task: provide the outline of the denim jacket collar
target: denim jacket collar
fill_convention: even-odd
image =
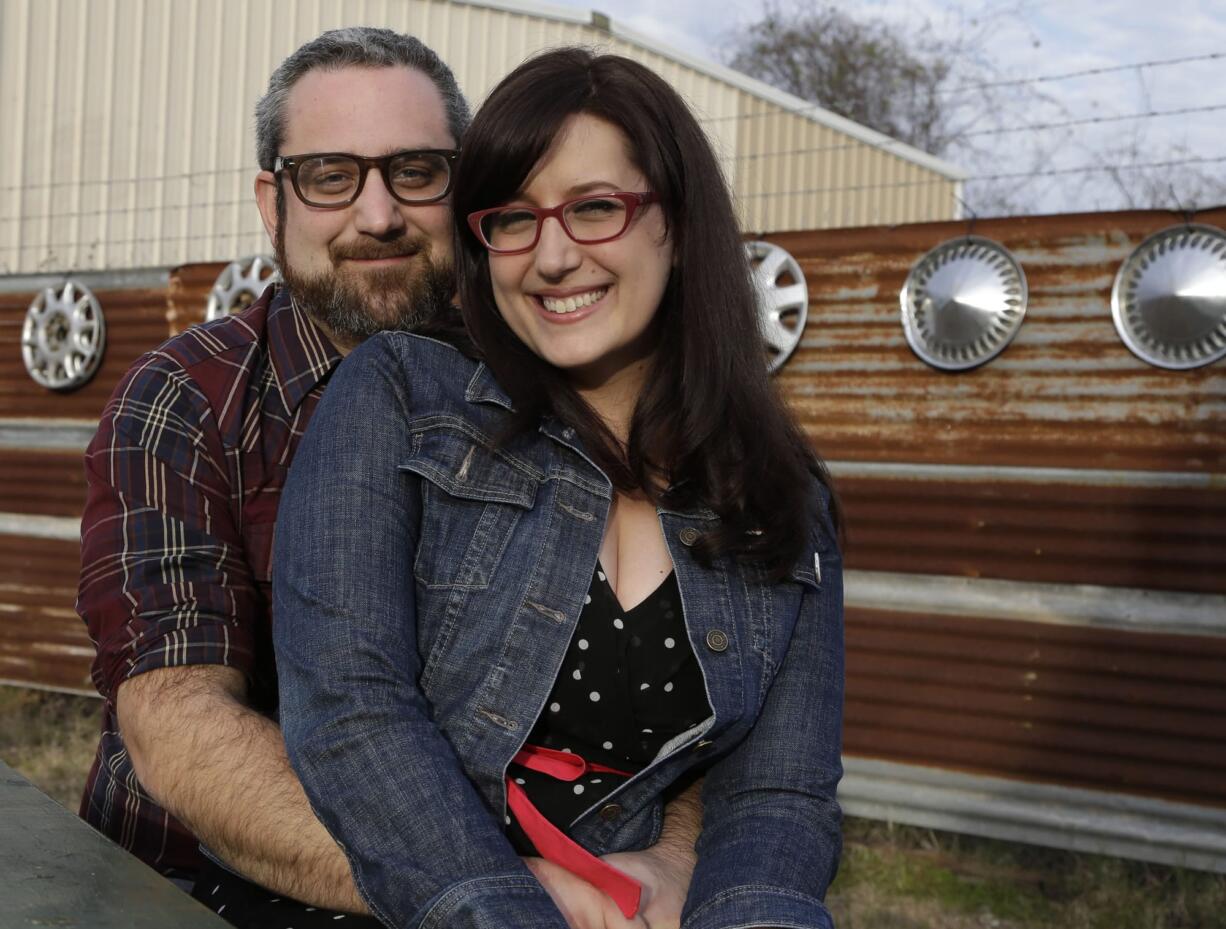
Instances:
[[[466,386],[465,399],[472,403],[492,403],[513,411],[514,407],[510,397],[494,377],[493,373],[484,362],[480,362]]]

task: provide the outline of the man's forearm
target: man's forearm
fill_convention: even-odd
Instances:
[[[696,859],[695,846],[701,829],[703,808],[701,798],[703,779],[698,778],[666,805],[664,818],[659,839],[654,847],[688,865],[692,869]]]
[[[253,881],[276,892],[313,905],[352,912],[368,912],[355,887],[346,857],[316,817],[288,761],[281,733],[275,723],[244,705],[245,687],[241,673],[218,665],[156,670],[124,682],[119,691],[118,709],[122,733],[141,783],[162,806],[184,823],[211,851]]]

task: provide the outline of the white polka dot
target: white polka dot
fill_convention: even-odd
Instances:
[[[653,734],[654,729],[648,728],[644,728],[640,731],[644,734]]]
[[[511,824],[511,818],[510,816],[506,816],[504,818],[506,826]]]
[[[585,595],[584,601],[585,605],[587,605],[591,603],[591,599],[590,593],[589,595]]]
[[[582,675],[580,669],[575,669],[572,673],[573,679],[577,681],[582,679]]]
[[[601,699],[601,695],[596,691],[592,691],[589,695],[589,699],[593,702],[597,702]]]
[[[589,642],[585,639],[579,639],[577,645],[580,650],[587,650],[589,647]]]
[[[616,618],[613,620],[613,624],[616,629],[620,630],[624,628],[624,621],[620,618]]]
[[[216,885],[214,889],[211,893],[211,895],[215,894],[219,889],[220,885]]]
[[[220,915],[225,911],[226,905],[224,904],[222,905],[221,905],[217,911],[217,914]]]
[[[602,779],[598,778],[592,778],[590,781],[591,784],[594,785],[602,783]]]
[[[333,915],[333,920],[340,920],[346,918],[346,914],[342,914],[334,916]]]
[[[574,794],[578,795],[582,794],[585,790],[584,786],[580,784],[576,784],[573,788]]]
[[[519,785],[523,785],[527,782],[522,778],[518,778],[518,777],[514,779],[515,783]]]
[[[667,637],[664,641],[664,646],[669,649],[672,649],[675,645],[675,640],[671,637]]]
[[[613,743],[610,741],[605,741],[601,746],[606,750],[611,750],[613,747]]]
[[[674,688],[674,684],[671,682],[667,682],[663,688],[665,692],[671,692]]]
[[[568,747],[564,747],[560,750],[564,753],[571,753],[571,749]]]
[[[307,907],[304,912],[312,912],[316,911],[316,908],[312,907]]]
[[[650,688],[650,683],[641,683],[640,686],[640,691],[644,691]]]
[[[559,702],[555,702],[550,704],[550,711],[555,713],[560,711],[561,708]]]
[[[598,570],[597,574],[600,581],[606,581],[606,576],[604,572]]]

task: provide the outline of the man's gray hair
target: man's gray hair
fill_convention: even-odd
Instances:
[[[449,128],[458,145],[470,119],[469,108],[451,70],[436,53],[416,38],[387,29],[370,27],[348,27],[328,31],[303,45],[284,60],[271,76],[266,93],[256,105],[256,139],[258,164],[262,169],[271,171],[285,135],[285,107],[291,89],[301,77],[313,70],[336,70],[352,66],[373,68],[402,66],[416,69],[429,77],[441,94]]]

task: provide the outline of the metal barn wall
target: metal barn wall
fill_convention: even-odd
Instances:
[[[235,258],[268,250],[250,190],[255,176],[253,108],[275,66],[298,45],[327,28],[357,24],[381,25],[418,34],[451,64],[472,104],[477,104],[498,79],[536,50],[566,44],[599,45],[642,61],[660,73],[690,101],[710,131],[740,198],[747,229],[813,228],[867,222],[899,223],[957,216],[953,195],[958,174],[952,166],[717,65],[688,58],[592,13],[526,2],[474,3],[439,0],[5,0],[0,7],[0,120],[9,157],[0,166],[0,274],[151,267]]]

